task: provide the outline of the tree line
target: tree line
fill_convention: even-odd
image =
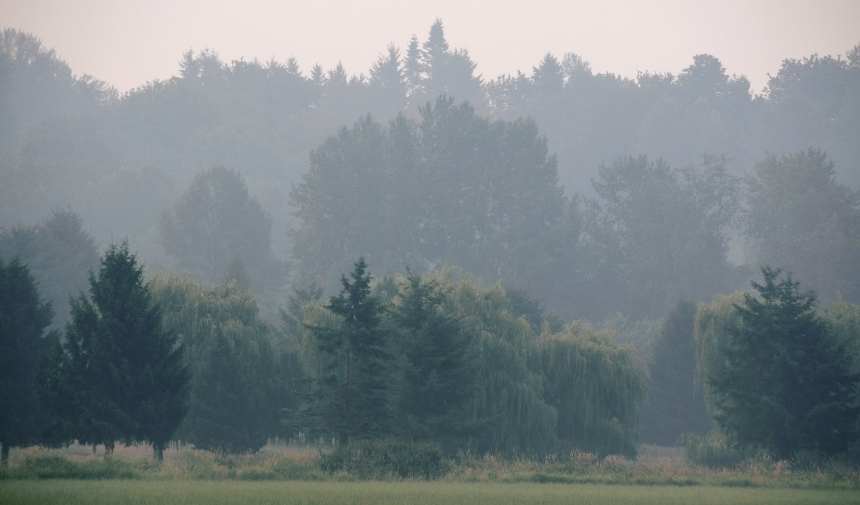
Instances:
[[[781,459],[804,453],[855,458],[860,452],[860,311],[856,305],[837,304],[820,311],[814,293],[801,291],[798,281],[766,266],[751,292],[723,296],[708,304],[680,303],[664,323],[649,371],[635,365],[632,348],[614,343],[609,332],[578,322],[556,327],[540,305],[500,286],[485,287],[454,271],[389,276],[374,282],[363,258],[341,280],[340,293],[325,300],[320,289],[295,290],[282,311],[279,329],[260,321],[254,297],[232,280],[213,289],[176,276],[146,280],[136,258],[125,244],[109,247],[89,279],[89,290],[73,299],[64,333],[51,329],[52,308],[42,300],[28,266],[17,259],[0,263],[0,347],[2,351],[0,438],[4,465],[12,447],[29,445],[102,444],[108,456],[117,442],[150,444],[158,461],[171,440],[223,453],[254,452],[275,437],[343,447],[364,441],[397,439],[434,444],[449,454],[467,452],[539,456],[577,451],[634,456],[640,441],[676,445],[682,435],[719,429],[740,447],[760,448]]]
[[[185,270],[221,279],[238,256],[248,271],[258,264],[269,266],[267,273],[247,272],[250,278],[273,280],[319,272],[302,251],[311,221],[293,186],[302,186],[312,151],[312,164],[332,163],[323,153],[337,146],[327,140],[334,131],[370,114],[374,128],[386,130],[390,120],[400,121],[397,155],[423,173],[434,167],[410,161],[412,142],[421,156],[435,147],[449,151],[431,162],[449,168],[422,182],[480,194],[508,190],[482,187],[480,159],[513,163],[492,154],[488,143],[481,159],[440,136],[438,145],[415,130],[429,119],[487,137],[490,144],[518,146],[522,172],[540,171],[541,184],[496,172],[492,178],[523,185],[522,192],[544,191],[530,201],[545,200],[518,223],[505,221],[525,196],[475,198],[474,206],[497,222],[473,223],[473,233],[434,212],[475,210],[452,198],[429,205],[424,211],[458,232],[449,251],[427,246],[406,245],[419,258],[402,260],[418,270],[441,262],[454,263],[530,291],[565,316],[598,320],[619,312],[636,317],[660,317],[681,296],[696,300],[743,285],[756,274],[754,266],[733,276],[732,265],[771,263],[794,270],[826,299],[839,293],[855,301],[857,288],[844,275],[856,253],[856,168],[860,159],[855,141],[860,65],[856,47],[845,56],[815,56],[785,60],[761,93],[754,93],[744,77],[730,75],[717,58],[701,54],[676,75],[644,73],[633,79],[594,73],[579,55],[546,56],[530,71],[492,79],[481,76],[467,51],[450,46],[440,20],[423,38],[412,37],[403,48],[389,47],[365,74],[350,75],[343,67],[302,69],[298,62],[222,61],[211,51],[184,55],[175,78],[152,82],[121,95],[91,77],[75,77],[66,64],[33,37],[10,29],[3,31],[0,72],[4,91],[0,172],[5,182],[0,197],[2,227],[41,221],[47,209],[71,207],[82,216],[101,244],[126,236],[149,264],[165,270]],[[256,229],[255,250],[272,257],[256,258],[238,248],[204,267],[186,262],[187,245],[169,237],[169,225],[194,206],[177,209],[173,220],[163,218],[196,176],[218,164],[239,172],[268,220],[249,217],[245,224]],[[553,237],[541,245],[543,265],[521,275],[505,265],[535,242],[531,232],[516,238],[486,227],[492,225],[512,233],[545,221]],[[685,245],[697,239],[708,258],[708,279],[684,284],[681,273],[700,270],[692,259],[672,260],[658,245],[666,239]],[[578,247],[574,235],[589,248],[576,250],[577,260],[563,263],[580,288],[553,285],[558,273],[549,266]],[[735,220],[760,198],[770,198],[785,211],[751,217],[741,234]],[[657,296],[632,292],[621,300],[607,294],[588,295],[609,285],[659,287]],[[357,253],[338,257],[338,266],[326,272],[326,288],[336,289],[337,272],[347,269]],[[404,269],[401,263],[366,253],[365,257],[383,273]],[[647,165],[651,184],[639,185],[622,165]],[[452,97],[451,111],[468,102],[475,118],[462,112],[443,115],[438,96]],[[617,235],[636,226],[658,226],[661,220],[673,224],[638,237]],[[531,117],[544,140],[537,143],[523,125],[497,129]],[[469,260],[490,248],[498,257],[486,265]],[[822,198],[807,196],[804,170],[822,174],[808,179]],[[703,221],[704,236],[665,230],[694,228],[696,219]],[[381,219],[405,210],[388,201]],[[472,251],[455,242],[465,237],[482,244]],[[782,200],[775,187],[784,185],[797,196]],[[628,203],[641,208],[624,208],[626,191],[643,191]],[[833,267],[813,260],[823,253],[835,259]],[[549,164],[554,164],[558,184],[547,183]],[[765,175],[767,163],[776,167],[798,166],[800,171],[778,168]],[[305,265],[285,275],[283,263]],[[720,282],[714,292],[700,293],[701,288]],[[768,181],[746,184],[760,172]],[[542,161],[540,142],[553,155]],[[802,212],[808,219],[787,219],[792,212]],[[468,180],[459,179],[460,166],[467,166]],[[401,177],[400,195],[411,189]],[[786,229],[786,237],[775,237],[775,229]],[[173,228],[173,237],[192,232]],[[734,254],[727,266],[723,249]],[[354,218],[372,217],[356,210]],[[554,212],[545,220],[537,212]],[[358,142],[354,134],[343,141]]]
[[[422,276],[411,272],[373,282],[364,259],[357,262],[349,276],[342,277],[340,294],[324,299],[320,290],[298,290],[288,299],[279,328],[261,322],[253,297],[232,280],[213,289],[179,277],[144,279],[142,266],[125,244],[108,248],[89,280],[89,290],[70,301],[71,314],[63,333],[50,329],[51,307],[41,299],[29,268],[17,259],[0,265],[3,300],[0,335],[7,365],[2,371],[3,411],[0,438],[6,458],[10,447],[35,444],[60,445],[73,441],[103,446],[109,455],[116,442],[151,444],[158,460],[171,439],[220,452],[256,451],[274,437],[344,445],[360,440],[399,439],[435,443],[450,453],[462,451],[541,455],[578,448],[602,453],[636,454],[637,409],[644,396],[644,375],[633,365],[630,351],[617,346],[603,333],[584,325],[551,329],[538,304],[521,304],[499,285],[484,288],[468,276],[449,271]],[[541,328],[533,328],[526,317],[542,321]]]
[[[212,52],[185,55],[179,76],[118,96],[101,82],[79,77],[30,36],[6,29],[0,38],[0,88],[4,94],[0,141],[0,251],[3,273],[3,447],[28,444],[149,442],[159,455],[169,439],[227,452],[255,450],[274,437],[337,441],[397,437],[484,452],[543,454],[570,449],[632,454],[638,440],[674,444],[680,434],[720,427],[740,443],[761,444],[780,456],[806,449],[834,450],[815,430],[829,426],[849,441],[855,382],[840,355],[856,356],[856,305],[860,299],[860,196],[851,186],[858,162],[855,143],[845,141],[856,128],[858,55],[787,60],[761,96],[753,97],[743,77],[728,77],[717,59],[702,54],[678,76],[640,75],[635,81],[592,72],[578,56],[547,57],[531,73],[484,82],[467,52],[450,48],[438,21],[423,44],[413,37],[404,56],[390,47],[367,78],[316,68],[305,76],[296,63],[221,62]],[[740,398],[753,381],[811,373],[805,395],[838,398],[829,405],[799,402],[787,390],[763,390],[757,398]],[[752,409],[760,402],[819,421],[793,424],[782,442],[749,432],[750,421],[776,414]],[[758,264],[782,266],[818,294],[825,308],[768,268],[751,298],[728,294],[758,277]],[[813,361],[810,371],[770,360],[773,355]],[[130,245],[110,247],[99,259],[97,243],[127,235]],[[139,254],[154,275],[145,279]],[[83,222],[96,231],[98,241],[84,231]]]

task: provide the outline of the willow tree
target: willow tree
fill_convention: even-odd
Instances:
[[[703,386],[706,407],[712,417],[716,412],[712,389],[708,380],[709,377],[722,374],[725,364],[720,358],[727,344],[728,335],[733,331],[737,331],[741,323],[740,319],[734,308],[736,304],[742,303],[744,295],[740,292],[719,296],[709,303],[698,305],[694,325],[694,334],[696,345],[697,378]]]
[[[231,282],[212,288],[179,278],[160,278],[153,282],[155,297],[163,308],[165,328],[181,338],[186,347],[186,361],[192,373],[188,413],[177,431],[176,437],[197,447],[232,453],[253,452],[262,447],[268,439],[279,434],[281,411],[295,406],[285,377],[289,357],[275,347],[272,331],[260,318],[256,301],[248,291]]]
[[[544,453],[552,450],[556,443],[557,412],[543,398],[541,369],[529,358],[533,352],[535,336],[527,320],[511,312],[511,303],[502,287],[481,288],[472,280],[449,281],[451,287],[446,307],[461,320],[465,331],[474,336],[477,346],[474,365],[477,375],[470,422],[475,428],[471,443],[478,452],[525,453]]]
[[[639,408],[645,396],[645,376],[634,364],[631,351],[613,344],[607,336],[597,333],[582,325],[574,324],[565,332],[543,338],[539,346],[538,355],[545,380],[544,399],[558,411],[557,437],[564,448],[584,450],[602,454],[616,454],[635,455],[636,449]]]

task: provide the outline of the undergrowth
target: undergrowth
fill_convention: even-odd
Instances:
[[[563,457],[550,457],[542,460],[461,454],[444,459],[434,450],[388,444],[383,447],[355,447],[348,451],[321,451],[317,449],[268,446],[255,454],[225,455],[189,448],[169,449],[161,466],[155,464],[144,449],[136,448],[119,448],[110,458],[78,448],[64,449],[32,448],[16,451],[9,468],[0,469],[0,479],[126,479],[287,481],[346,480],[414,480],[437,479],[453,482],[562,483],[587,483],[591,484],[756,487],[860,489],[860,472],[854,467],[837,462],[796,462],[776,461],[763,457],[751,457],[722,467],[696,464],[678,454],[641,456],[637,461],[615,456],[600,458],[588,453],[574,452]]]

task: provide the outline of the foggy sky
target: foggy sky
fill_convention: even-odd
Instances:
[[[443,18],[450,45],[468,49],[485,79],[520,70],[528,72],[548,50],[559,56],[572,51],[584,57],[596,71],[609,71],[632,77],[640,70],[676,73],[691,63],[693,54],[710,53],[720,58],[729,73],[747,75],[757,92],[765,85],[768,73],[775,73],[783,58],[820,54],[843,54],[860,41],[860,0],[804,0],[636,1],[517,1],[441,0],[415,2],[392,0],[243,1],[169,0],[0,0],[0,27],[11,27],[36,34],[79,74],[89,74],[106,81],[123,91],[157,78],[168,78],[176,73],[180,56],[187,49],[213,48],[226,62],[238,58],[282,61],[296,56],[305,72],[316,62],[329,69],[341,60],[350,73],[365,72],[390,42],[402,48],[413,33],[422,41],[435,17]]]

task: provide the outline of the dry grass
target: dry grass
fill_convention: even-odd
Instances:
[[[493,456],[474,457],[462,456],[451,461],[442,480],[450,482],[561,483],[592,483],[597,484],[750,487],[844,489],[860,489],[860,472],[855,468],[833,464],[811,469],[794,468],[786,462],[763,459],[749,461],[736,468],[716,469],[687,464],[679,450],[650,447],[644,447],[638,460],[629,460],[619,457],[598,458],[590,454],[574,452],[564,458],[550,458],[540,461],[529,459],[510,459]],[[172,447],[165,452],[165,462],[161,465],[154,464],[150,449],[145,446],[117,446],[112,457],[105,460],[102,447],[94,454],[91,448],[77,445],[60,449],[30,448],[12,451],[10,470],[0,474],[0,478],[133,478],[151,480],[356,480],[357,476],[341,473],[328,475],[319,469],[320,452],[317,448],[269,444],[256,454],[240,455],[221,455],[188,447]]]

